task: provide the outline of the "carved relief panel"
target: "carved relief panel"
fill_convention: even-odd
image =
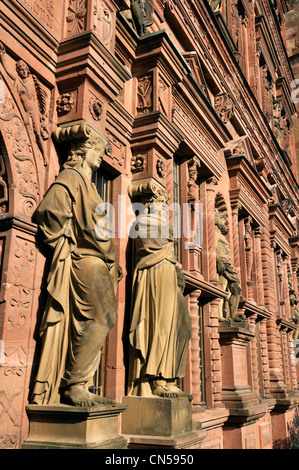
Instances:
[[[114,51],[114,43],[115,37],[114,33],[115,25],[115,20],[116,14],[110,3],[100,0],[94,0],[93,9],[93,30],[94,32],[102,42],[110,51]]]
[[[153,110],[153,77],[152,73],[137,78],[137,98],[136,109],[137,115],[147,114]]]
[[[2,215],[9,210],[8,201],[9,203],[7,177],[4,159],[0,149],[0,216]]]
[[[3,271],[1,305],[0,305],[3,333],[1,338],[3,347],[2,356],[0,360],[0,423],[1,429],[0,448],[14,448],[19,446],[21,441],[25,438],[27,433],[26,424],[23,419],[24,407],[27,399],[28,387],[28,378],[25,371],[31,366],[33,347],[29,340],[33,321],[32,312],[37,310],[37,299],[38,291],[34,288],[37,251],[34,242],[13,234],[7,237],[7,255],[4,261],[10,268],[7,272]]]
[[[0,121],[6,134],[7,140],[9,145],[8,150],[12,157],[14,180],[19,195],[16,199],[15,204],[15,209],[28,216],[32,215],[39,201],[40,193],[39,178],[37,172],[36,164],[31,141],[28,135],[24,120],[12,97],[6,89],[7,93],[5,103],[0,103]]]
[[[82,32],[86,29],[87,11],[87,0],[68,0],[67,12],[65,20],[66,22],[66,36],[72,36],[78,34]]]

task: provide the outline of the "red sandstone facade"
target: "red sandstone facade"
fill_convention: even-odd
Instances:
[[[202,204],[202,239],[186,248],[184,235],[177,240],[176,251],[187,281],[185,295],[192,321],[192,334],[183,389],[194,396],[192,405],[194,429],[198,429],[202,449],[284,448],[293,446],[299,395],[298,387],[299,367],[292,353],[296,326],[292,318],[293,310],[292,299],[299,299],[298,125],[296,121],[298,62],[297,4],[290,0],[225,0],[221,2],[166,0],[154,0],[154,13],[146,35],[140,37],[128,19],[130,0],[1,0],[0,33],[2,60],[0,64],[0,249],[1,259],[0,335],[1,341],[0,374],[0,448],[20,448],[28,433],[28,420],[25,409],[38,357],[38,327],[44,304],[47,253],[40,244],[33,214],[58,171],[66,152],[51,138],[56,127],[79,121],[88,121],[109,139],[112,149],[98,175],[106,192],[102,196],[114,205],[119,226],[123,228],[130,221],[128,187],[132,182],[152,178],[168,190],[171,202]],[[118,320],[107,340],[102,368],[99,372],[102,393],[119,401],[126,392],[126,382],[131,265],[126,253],[128,240],[116,230],[115,241],[117,255],[125,274],[117,292]],[[241,281],[242,291],[239,309],[247,318],[249,329],[234,331],[223,328],[218,319],[218,303],[226,294],[217,282],[214,209],[225,209],[229,216],[229,239],[234,266]],[[29,66],[29,75],[24,81],[16,74],[16,63],[21,59]]]

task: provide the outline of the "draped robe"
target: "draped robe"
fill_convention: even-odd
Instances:
[[[39,368],[34,383],[32,402],[43,404],[59,401],[59,388],[88,381],[93,375],[100,362],[100,350],[109,331],[116,321],[116,312],[115,291],[117,279],[117,264],[115,258],[113,242],[110,238],[99,239],[96,225],[101,223],[103,215],[97,215],[96,208],[102,201],[95,187],[82,172],[72,168],[62,170],[46,194],[37,211],[37,219],[45,241],[53,250],[53,256],[47,284],[48,298],[41,324],[40,331],[42,346]]]
[[[128,394],[133,395],[151,395],[149,380],[155,378],[174,379],[184,377],[188,344],[191,337],[191,322],[189,313],[180,288],[179,289],[176,267],[177,261],[174,255],[171,232],[168,237],[163,232],[165,228],[163,220],[155,214],[150,215],[144,214],[137,218],[136,228],[138,232],[138,237],[134,239],[135,267],[133,276],[131,324],[129,336],[131,348]],[[149,228],[153,230],[156,237],[150,236]]]

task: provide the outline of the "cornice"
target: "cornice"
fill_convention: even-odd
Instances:
[[[131,71],[119,61],[102,43],[92,31],[86,31],[72,37],[63,39],[60,43],[58,53],[57,70],[56,75],[58,81],[68,80],[75,74],[77,78],[81,75],[88,75],[90,80],[93,80],[93,73],[99,82],[108,96],[114,99],[123,87],[124,82],[131,78]]]
[[[234,183],[232,180],[232,176],[236,176],[237,178],[241,176],[243,181],[251,193],[253,189],[255,194],[262,204],[267,203],[271,196],[271,192],[264,182],[261,179],[258,173],[243,153],[239,155],[233,155],[226,157],[227,166],[231,181],[231,189],[237,188],[238,182]]]
[[[136,149],[140,148],[145,149],[153,146],[160,149],[159,150],[164,154],[165,158],[171,158],[171,156],[177,149],[179,145],[183,140],[183,137],[175,124],[169,121],[169,120],[161,111],[155,111],[136,117],[133,124],[131,143],[132,148]]]
[[[280,204],[271,204],[268,206],[269,212],[269,217],[270,221],[273,220],[280,225],[281,229],[284,231],[287,238],[292,237],[295,231],[295,227],[294,226],[285,213],[282,208]]]

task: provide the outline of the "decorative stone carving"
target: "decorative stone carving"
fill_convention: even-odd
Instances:
[[[28,136],[24,122],[16,105],[11,94],[8,92],[4,103],[0,103],[0,118],[3,122],[4,126],[9,142],[12,154],[14,158],[14,163],[16,170],[16,184],[20,198],[18,198],[18,203],[22,212],[28,216],[32,216],[34,210],[38,204],[40,191],[38,182],[39,178],[36,169],[31,141]]]
[[[137,113],[140,114],[144,114],[149,112],[152,111],[153,102],[152,97],[153,90],[152,75],[147,75],[147,76],[139,78],[138,80],[137,93]]]
[[[153,22],[152,14],[153,15],[154,8],[152,4],[149,0],[131,0],[131,6],[130,10],[126,10],[121,13],[127,18],[127,19],[132,26],[136,31],[139,36],[144,36],[147,32],[147,27],[151,25]]]
[[[208,2],[213,12],[219,11],[220,9],[221,4],[221,0],[208,0]]]
[[[281,122],[281,108],[280,103],[277,99],[273,98],[273,116],[274,130],[274,134],[278,142],[281,138],[281,132],[283,128],[282,129]]]
[[[187,183],[188,191],[187,193],[188,201],[192,205],[199,201],[199,186],[197,182],[198,176],[199,174],[200,162],[197,157],[193,157],[192,159],[188,161],[188,170],[189,178]]]
[[[1,153],[0,154],[0,215],[1,215],[8,211],[8,189],[7,184],[6,171],[3,157]]]
[[[0,41],[0,60],[6,72],[13,81],[15,89],[19,96],[25,112],[28,116],[28,123],[31,123],[36,139],[38,145],[42,153],[45,165],[47,165],[48,157],[45,142],[49,137],[49,133],[48,126],[46,121],[48,117],[47,109],[47,99],[46,94],[36,76],[31,73],[27,64],[23,60],[19,60],[16,64],[16,73],[11,70],[10,69],[7,63],[5,49],[2,43]]]
[[[67,30],[68,35],[70,36],[78,34],[84,30],[85,25],[85,21],[87,10],[87,0],[69,0],[68,11],[67,18],[66,16],[66,21],[68,25]]]
[[[101,118],[103,110],[103,105],[100,100],[94,97],[91,97],[89,101],[89,110],[92,117],[95,121],[99,121]]]
[[[222,93],[220,94],[215,96],[214,106],[216,111],[223,122],[226,123],[231,119],[234,113],[234,108],[233,103],[230,97],[227,93]]]
[[[146,159],[146,155],[143,155],[139,154],[137,155],[132,157],[131,162],[131,169],[132,173],[136,173],[141,172],[145,170]]]
[[[101,0],[96,0],[94,7],[94,16],[93,29],[101,41],[107,46],[111,42],[114,24],[112,13],[109,8],[107,4]]]
[[[216,257],[218,280],[223,289],[228,291],[228,298],[223,303],[222,299],[219,304],[219,321],[227,321],[230,319],[237,322],[246,320],[245,316],[237,313],[241,291],[240,281],[232,265],[230,246],[225,236],[228,234],[228,227],[227,214],[221,211],[215,210],[215,233],[216,253]]]
[[[153,182],[147,180],[138,185],[134,185],[129,189],[129,193],[134,200],[137,196],[144,209],[140,211],[134,227],[138,234],[133,240],[134,271],[132,293],[132,313],[129,340],[130,338],[129,395],[166,397],[171,398],[188,396],[175,385],[175,380],[184,377],[186,357],[189,341],[191,337],[191,325],[190,316],[182,293],[184,289],[184,276],[176,261],[173,250],[171,228],[168,223],[165,209],[168,198],[166,190]]]
[[[293,339],[299,339],[299,310],[297,297],[294,288],[293,290],[292,276],[289,272],[288,277],[288,281],[289,295],[291,310],[291,318],[295,325],[296,325],[296,329],[294,332]]]
[[[164,160],[160,158],[157,161],[156,167],[158,176],[162,178],[164,178],[166,174],[166,165]]]
[[[58,114],[65,113],[67,113],[73,109],[75,103],[75,99],[74,94],[70,92],[71,93],[65,93],[61,95],[60,96],[56,101],[57,109]]]
[[[114,403],[111,399],[101,397],[90,393],[86,387],[87,382],[92,378],[100,360],[100,352],[107,335],[116,321],[115,288],[121,277],[121,269],[115,258],[113,243],[104,227],[103,214],[96,209],[102,201],[91,181],[92,173],[99,168],[107,145],[107,140],[84,123],[80,124],[57,129],[55,136],[59,142],[71,140],[69,155],[63,169],[47,193],[37,211],[37,220],[46,243],[53,249],[53,257],[48,280],[48,298],[40,329],[42,348],[39,367],[35,380],[31,401],[37,404],[50,404],[59,401],[59,397],[71,405],[88,406]]]

